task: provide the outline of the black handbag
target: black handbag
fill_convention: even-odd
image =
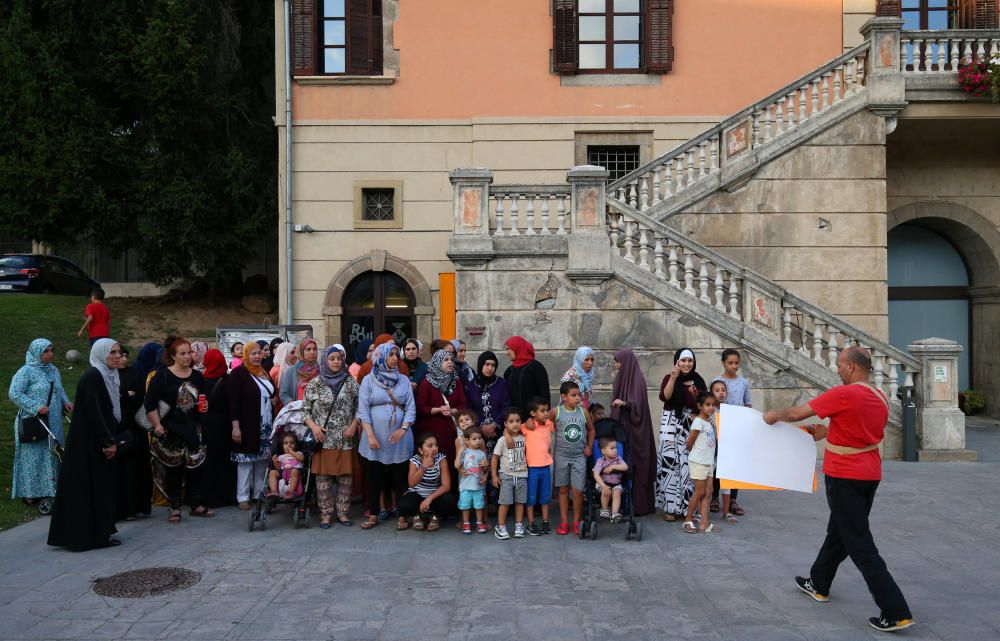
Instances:
[[[21,417],[18,424],[18,437],[20,443],[32,443],[46,439],[50,436],[46,421],[47,416],[39,415],[33,415],[35,416]],[[50,387],[46,407],[50,406],[54,388],[54,382],[50,382]]]

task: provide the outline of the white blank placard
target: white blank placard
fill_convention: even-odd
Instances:
[[[766,424],[760,411],[751,408],[722,404],[719,409],[719,426],[718,457],[716,474],[718,478],[811,493],[815,474],[816,452],[814,441],[811,435],[788,423]]]

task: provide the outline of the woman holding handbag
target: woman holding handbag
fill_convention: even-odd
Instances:
[[[25,441],[39,435],[37,440],[22,442],[22,419],[41,417],[60,443],[64,443],[63,412],[71,412],[73,407],[63,388],[59,371],[52,363],[54,356],[54,349],[51,341],[39,337],[30,344],[25,357],[25,364],[15,373],[9,388],[9,399],[19,408],[15,421],[15,449],[11,498],[21,498],[27,504],[35,505],[40,499],[55,496],[58,465],[51,448],[50,436],[42,430],[33,430],[33,434],[24,434]]]

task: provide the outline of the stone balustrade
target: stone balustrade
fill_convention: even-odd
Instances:
[[[947,30],[945,31],[903,31],[900,36],[900,65],[899,70],[905,74],[924,74],[957,73],[962,66],[975,62],[989,62],[993,57],[1000,56],[1000,31],[962,30]]]
[[[564,235],[570,231],[571,222],[568,217],[570,202],[570,189],[568,185],[510,185],[491,187],[489,191],[490,230],[493,236],[544,235]]]

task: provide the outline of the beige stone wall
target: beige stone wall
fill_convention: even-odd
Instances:
[[[869,19],[875,16],[877,0],[843,0],[843,46],[846,51],[862,43],[862,37],[858,31]]]
[[[883,340],[888,338],[885,240],[886,230],[885,135],[882,119],[864,110],[763,167],[746,186],[732,193],[718,192],[668,220],[691,237],[775,281],[802,298]]]

